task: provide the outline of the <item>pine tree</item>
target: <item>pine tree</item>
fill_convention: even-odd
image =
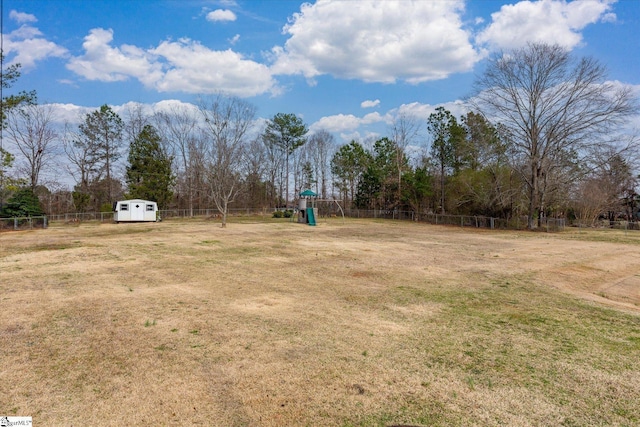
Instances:
[[[156,201],[160,209],[166,208],[170,202],[173,195],[172,188],[175,178],[172,173],[172,157],[168,155],[162,147],[160,136],[154,127],[146,124],[141,132],[131,144],[128,159],[128,165],[126,169],[126,180],[128,187],[128,197]]]

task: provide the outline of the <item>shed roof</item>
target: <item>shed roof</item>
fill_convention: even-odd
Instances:
[[[308,189],[300,193],[300,196],[303,197],[317,197],[318,195],[314,192]]]

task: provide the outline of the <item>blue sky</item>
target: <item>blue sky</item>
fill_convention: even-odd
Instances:
[[[462,114],[461,100],[472,94],[472,84],[488,56],[500,50],[519,47],[531,41],[559,43],[580,56],[591,55],[609,67],[611,79],[640,88],[640,2],[635,0],[530,1],[458,0],[319,1],[312,3],[288,0],[258,1],[220,0],[3,0],[3,44],[7,63],[21,62],[24,74],[14,89],[37,90],[40,102],[61,104],[61,119],[74,121],[85,112],[106,103],[117,109],[133,101],[158,109],[167,100],[195,103],[198,95],[221,92],[237,95],[258,106],[258,116],[268,118],[279,112],[299,114],[312,130],[323,128],[335,134],[339,143],[383,135],[393,119],[402,113],[425,119],[439,104]]]

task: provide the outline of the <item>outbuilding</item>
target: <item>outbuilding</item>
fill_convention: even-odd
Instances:
[[[157,221],[157,212],[158,210],[156,202],[139,199],[133,199],[129,200],[125,200],[114,203],[114,220],[116,223],[121,222],[140,222]]]

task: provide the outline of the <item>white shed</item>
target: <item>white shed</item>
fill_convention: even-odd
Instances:
[[[134,222],[157,221],[157,212],[158,210],[156,202],[139,199],[127,200],[119,201],[114,204],[114,222]]]

